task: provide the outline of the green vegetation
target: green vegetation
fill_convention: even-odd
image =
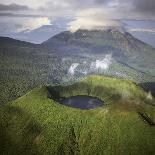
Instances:
[[[33,88],[39,85],[44,85],[48,83],[56,83],[60,80],[64,73],[61,66],[61,59],[56,56],[50,55],[47,50],[32,44],[13,40],[14,41],[10,41],[10,39],[5,43],[0,40],[0,104],[3,104],[15,99],[23,95],[27,92],[31,90]]]
[[[74,33],[67,32],[63,32],[53,37],[47,41],[42,44],[38,45],[16,40],[10,38],[0,37],[0,104],[4,104],[17,98],[23,95],[30,90],[35,87],[39,85],[56,84],[62,84],[70,82],[74,82],[88,75],[97,75],[99,74],[112,77],[117,77],[131,80],[137,83],[146,83],[155,81],[155,66],[154,62],[155,54],[155,49],[140,41],[136,39],[128,33],[121,33],[116,30],[111,29],[104,31],[95,31],[80,30]],[[103,70],[99,72],[97,68],[91,69],[91,64],[99,60],[103,60],[107,54],[111,54],[112,56],[111,64],[107,70]],[[75,75],[71,77],[68,73],[69,67],[74,63],[78,63],[79,65],[76,69]]]
[[[22,154],[29,155],[33,154],[40,155],[50,155],[48,154],[67,155],[90,155],[94,154],[109,155],[138,155],[155,154],[155,138],[154,140],[155,130],[154,124],[155,120],[155,108],[153,105],[154,100],[147,99],[147,94],[132,82],[125,80],[96,76],[92,76],[72,85],[66,86],[57,85],[59,86],[38,87],[13,102],[0,107],[0,154],[7,155],[18,155]],[[91,110],[83,110],[72,108],[59,104],[56,100],[62,97],[74,96],[72,95],[88,95],[97,97],[106,102],[107,104],[102,107]]]
[[[51,95],[51,97],[50,98],[58,100],[60,98],[72,96],[81,95],[86,95],[99,98],[100,99],[106,102],[104,103],[107,104],[108,104],[117,102],[121,100],[137,100],[145,100],[144,92],[132,82],[127,80],[113,78],[109,78],[97,76],[92,76],[90,77],[85,79],[80,82],[67,86],[56,86],[50,87],[49,85],[48,89]]]

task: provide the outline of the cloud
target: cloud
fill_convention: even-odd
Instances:
[[[13,17],[1,17],[0,24],[0,33],[1,35],[6,34],[6,35],[9,34],[18,33],[24,31],[30,31],[38,28],[44,25],[51,25],[51,21],[46,17],[32,18],[34,17],[29,18],[17,17],[19,18]]]
[[[154,0],[129,0],[131,1],[125,0],[84,0],[86,1],[80,0],[43,0],[45,1],[37,0],[28,0],[24,1],[18,0],[6,0],[6,1],[2,3],[8,3],[6,4],[1,4],[0,6],[1,10],[11,10],[9,11],[21,10],[19,11],[26,10],[32,7],[31,12],[32,10],[37,14],[41,14],[44,16],[60,16],[58,17],[69,16],[74,17],[76,18],[78,13],[80,12],[89,11],[90,9],[99,10],[103,12],[106,16],[106,18],[115,19],[130,18],[134,19],[146,17],[144,18],[154,18],[155,12],[155,5]],[[11,2],[15,2],[18,4],[11,4]],[[99,14],[96,14],[96,18],[97,16]]]
[[[29,18],[28,22],[25,22],[21,27],[21,28],[16,29],[19,31],[17,32],[26,31],[24,30],[30,31],[38,28],[44,25],[51,25],[51,21],[46,17],[42,17],[38,18],[34,18],[36,19],[32,18]]]
[[[147,92],[147,97],[145,97],[149,100],[153,100],[153,97],[151,92],[149,92],[148,94]]]
[[[151,33],[155,33],[155,29],[146,29],[136,28],[133,28],[129,29],[129,31],[134,32],[144,32]]]
[[[118,20],[112,20],[107,18],[108,15],[107,15],[106,11],[104,11],[101,9],[92,8],[92,9],[85,10],[80,12],[77,14],[75,19],[68,24],[69,27],[67,28],[72,32],[74,32],[79,29],[86,29],[90,30],[95,29],[104,29],[108,27],[122,27],[122,23]],[[112,14],[112,9],[111,12]]]
[[[82,1],[84,0],[77,0],[79,1],[75,0],[49,0],[49,1],[45,3],[46,4],[40,7],[39,6],[39,10],[43,13],[45,13],[49,15],[62,17],[63,16],[70,16],[75,17],[75,14],[81,10],[91,8],[89,7],[93,7],[93,1],[95,0],[88,0]]]
[[[7,5],[3,4],[0,4],[0,11],[19,11],[30,10],[30,8],[29,7],[25,5],[11,4]]]
[[[129,0],[131,1],[125,0],[84,0],[86,1],[80,0],[61,0],[53,1],[55,0],[50,0],[44,4],[39,10],[43,13],[47,13],[48,15],[67,16],[71,16],[77,18],[78,18],[80,12],[85,14],[85,12],[89,12],[93,10],[96,10],[96,14],[95,18],[98,18],[98,12],[100,12],[100,16],[102,14],[104,18],[115,19],[144,19],[142,18],[149,19],[155,19],[155,5],[154,0]],[[83,20],[88,20],[88,22],[91,22],[89,18]],[[98,19],[98,23],[100,27],[100,19]],[[89,17],[91,17],[91,12]]]
[[[135,0],[133,3],[135,7],[135,10],[146,13],[153,13],[155,16],[155,1],[153,0]]]
[[[36,18],[41,17],[45,17],[45,16],[38,14],[29,14],[17,13],[19,14],[15,13],[1,12],[0,13],[0,17],[22,17],[26,18],[24,17],[31,18]]]
[[[73,63],[70,67],[68,71],[69,74],[73,76],[74,76],[75,72],[75,70],[79,65],[79,63]]]
[[[113,18],[114,17],[118,19],[123,18],[135,18],[139,17],[139,18],[144,16],[148,18],[152,18],[155,14],[155,4],[154,0],[129,0],[131,1],[125,0],[84,0],[86,1],[80,0],[43,0],[45,1],[39,0],[28,0],[24,1],[18,0],[5,0],[0,6],[0,10],[15,10],[26,10],[30,8],[34,9],[36,13],[40,13],[41,12],[45,17],[45,13],[48,16],[62,16],[67,15],[74,16],[78,13],[82,11],[92,9],[92,8],[101,10]],[[115,13],[111,14],[111,10],[115,11],[113,12]],[[10,4],[12,3],[17,3],[15,4]]]
[[[31,8],[35,9],[41,6],[45,5],[46,2],[50,0],[1,0],[1,4],[7,5],[14,4],[21,5],[25,5]]]
[[[54,19],[61,17],[65,19],[69,30],[74,31],[81,28],[84,29],[102,29],[109,26],[121,27],[124,26],[120,21],[123,19],[151,19],[155,20],[155,5],[154,0],[96,0],[38,0],[6,0],[0,3],[0,25],[3,25],[0,29],[0,35],[4,34],[5,31],[7,34],[11,31],[17,32],[28,29],[28,30],[32,30],[44,24],[47,25],[51,23]],[[5,17],[7,21],[5,21],[5,26],[3,23]],[[19,17],[16,20],[15,17]],[[71,20],[66,20],[68,18]]]
[[[112,62],[112,55],[111,54],[107,54],[106,56],[105,54],[105,58],[101,60],[96,60],[96,62],[92,62],[91,65],[91,69],[95,69],[99,70],[99,69],[103,70],[107,70],[111,64]]]

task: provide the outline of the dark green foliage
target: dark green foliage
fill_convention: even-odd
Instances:
[[[86,79],[73,85],[65,86],[53,86],[47,88],[45,87],[37,87],[27,94],[9,104],[0,107],[0,145],[0,154],[7,155],[16,155],[20,154],[29,155],[47,155],[51,154],[66,155],[90,155],[94,154],[107,155],[131,155],[129,154],[139,155],[154,154],[155,150],[155,141],[154,137],[155,133],[155,128],[147,123],[139,116],[138,111],[148,117],[153,123],[155,120],[155,107],[148,103],[147,97],[146,93],[132,82],[125,80],[95,76]],[[106,101],[107,105],[91,110],[81,110],[64,106],[49,98],[49,96],[53,97],[58,92],[58,96],[63,97],[82,94],[88,94],[87,88],[90,81],[91,81],[90,90],[91,88],[90,95],[98,97]],[[117,94],[121,96],[116,102],[115,98],[111,94]],[[99,88],[101,92],[97,92],[97,96],[93,93]],[[54,91],[55,94],[50,94]],[[148,102],[155,102],[153,100]]]
[[[140,117],[144,120],[144,122],[148,123],[150,126],[155,126],[155,122],[145,113],[143,113],[139,112]]]
[[[78,142],[77,142],[78,140],[75,134],[74,128],[72,125],[69,130],[68,137],[66,137],[66,139],[60,147],[59,149],[60,149],[58,154],[61,155],[79,155],[80,153]]]
[[[23,111],[19,108],[18,107],[14,107],[4,106],[5,107],[0,107],[1,108],[0,111],[1,118],[0,119],[0,154],[14,155],[18,155],[22,154],[25,155],[29,154],[38,155],[40,154],[37,146],[34,141],[34,140],[42,131],[41,126],[36,123],[33,120],[31,116]],[[18,140],[17,138],[18,136]]]
[[[145,91],[150,92],[151,92],[151,93],[155,98],[155,82],[148,82],[144,83],[140,83],[139,86],[141,86]]]

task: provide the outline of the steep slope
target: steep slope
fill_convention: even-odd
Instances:
[[[85,155],[89,154],[114,155],[119,155],[130,154],[139,155],[154,154],[155,150],[154,146],[155,142],[154,136],[155,132],[154,126],[155,116],[155,107],[151,105],[154,101],[147,99],[147,95],[140,88],[130,81],[118,79],[94,76],[70,86],[38,87],[22,97],[11,103],[1,107],[0,110],[0,124],[1,122],[0,131],[0,153],[4,155],[33,154],[41,155],[56,154],[67,155],[76,154]],[[56,102],[54,98],[60,95],[66,97],[79,94],[84,95],[86,94],[91,96],[95,96],[103,100],[108,104],[93,110],[81,110],[64,106]],[[117,95],[119,98],[115,99]]]
[[[16,47],[18,46],[22,47],[20,46],[33,47],[37,45],[27,42],[18,40],[7,37],[0,37],[0,43],[1,47],[5,46],[9,44],[11,47],[16,46]]]
[[[47,80],[48,82],[48,78],[47,74],[52,75],[51,71],[53,67],[53,64],[55,61],[60,62],[54,57],[49,54],[47,50],[38,45],[33,44],[9,38],[1,37],[0,40],[0,93],[0,104],[9,101],[18,97],[22,95],[29,90],[34,87],[40,84],[46,83]],[[56,76],[53,76],[53,80],[54,78]],[[58,64],[57,66],[59,66],[59,62]]]
[[[112,54],[113,58],[115,59],[123,64],[126,64],[131,67],[139,71],[144,72],[152,76],[155,76],[155,60],[154,62],[155,54],[155,49],[152,47],[138,40],[128,33],[122,33],[115,29],[110,29],[108,30],[94,30],[90,31],[86,30],[78,30],[77,32],[73,33],[67,31],[59,34],[55,36],[43,43],[43,45],[44,45],[50,49],[54,49],[58,51],[58,53],[61,52],[61,54],[68,55],[81,55],[85,55],[89,56],[93,55],[101,57],[106,54]]]

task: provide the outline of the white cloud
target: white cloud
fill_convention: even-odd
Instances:
[[[25,23],[23,23],[22,27],[17,29],[18,32],[26,30],[30,31],[38,28],[44,25],[51,25],[51,21],[46,17],[39,17],[41,18],[36,18],[32,19],[34,18],[29,18],[29,20]]]
[[[121,27],[122,26],[120,22],[119,21],[107,19],[108,15],[109,16],[106,11],[107,10],[103,11],[102,9],[98,8],[92,8],[90,9],[86,9],[88,10],[81,11],[78,13],[77,14],[75,20],[69,23],[68,26],[69,26],[68,29],[72,32],[74,32],[79,29],[86,29],[90,30],[95,29],[105,29],[103,28],[113,26],[117,27]],[[111,10],[111,14],[113,11],[114,10]]]
[[[47,1],[50,1],[48,0],[4,0],[6,1],[2,0],[4,1],[0,3],[4,4],[8,4],[7,5],[15,3],[21,5],[26,5],[30,7],[35,8],[35,9],[41,6],[44,6]]]
[[[40,27],[44,25],[51,25],[51,21],[46,17],[33,18],[21,17],[1,17],[0,24],[0,28],[1,32],[5,33],[5,32],[9,34],[13,33],[17,33],[23,31],[30,31]]]
[[[105,54],[105,58],[101,60],[96,60],[96,62],[92,62],[91,64],[91,68],[94,69],[98,69],[107,70],[111,64],[112,62],[112,55],[111,54],[107,54],[106,56]]]
[[[24,5],[29,7],[30,9],[26,10],[22,10],[18,11],[18,15],[16,11],[8,12],[12,14],[3,16],[5,15],[1,11],[0,20],[0,35],[6,35],[11,33],[9,32],[18,32],[27,30],[30,31],[39,27],[43,25],[50,25],[50,19],[61,17],[65,18],[69,17],[73,22],[67,21],[68,25],[68,30],[73,32],[79,29],[86,29],[90,30],[95,29],[103,29],[110,26],[120,27],[123,25],[117,20],[124,19],[155,19],[154,12],[155,14],[154,4],[154,0],[129,0],[131,1],[125,0],[68,0],[6,0],[2,0],[1,4],[5,4],[9,5],[13,3],[20,5]],[[31,19],[25,18],[20,18],[16,19],[17,15],[20,16],[31,16],[35,15],[40,17],[35,19],[29,18]],[[2,24],[3,20],[3,17],[9,20],[4,24]],[[150,30],[146,31],[149,33],[155,33]],[[130,30],[133,31],[141,31],[139,30]],[[11,17],[12,19],[8,18]]]
[[[147,98],[148,100],[152,100],[153,98],[153,97],[151,92],[147,93]]]
[[[79,63],[73,63],[70,67],[68,71],[69,74],[73,76],[75,73],[75,69],[78,67]]]

